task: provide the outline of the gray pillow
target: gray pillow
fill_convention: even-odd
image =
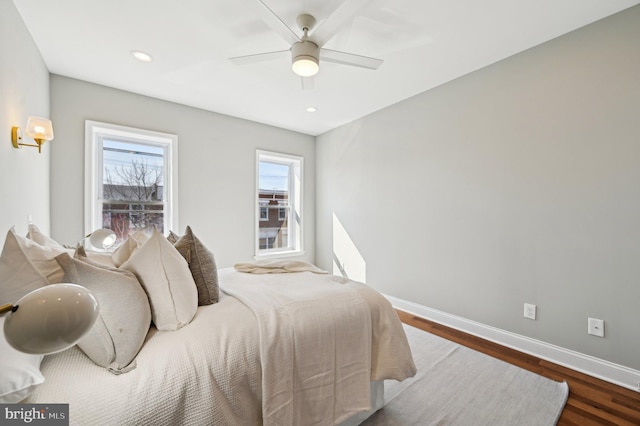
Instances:
[[[168,237],[167,235],[167,240],[173,244],[175,244],[180,237],[180,236],[175,233],[172,231],[170,231]]]
[[[64,282],[79,284],[89,289],[98,300],[100,315],[93,328],[77,343],[81,350],[98,365],[105,367],[114,374],[126,373],[136,367],[135,358],[143,344],[151,323],[151,312],[147,295],[133,273],[105,266],[101,266],[85,258],[75,260],[67,252],[55,257],[64,271]]]
[[[193,233],[191,227],[187,226],[185,233],[174,242],[174,246],[178,251],[186,260],[197,287],[198,295],[198,304],[199,306],[217,303],[219,299],[219,290],[217,269],[213,255]],[[176,239],[177,235],[171,232],[168,240]]]

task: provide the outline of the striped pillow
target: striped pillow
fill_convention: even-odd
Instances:
[[[181,236],[174,242],[174,246],[178,251],[186,260],[197,287],[198,295],[198,304],[199,306],[217,303],[219,299],[219,290],[217,269],[214,256],[193,233],[191,227],[187,226],[185,234]],[[169,241],[177,237],[174,233],[170,233]]]

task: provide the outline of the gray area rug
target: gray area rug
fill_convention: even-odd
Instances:
[[[418,370],[416,376],[403,382],[385,381],[385,406],[362,424],[367,426],[380,425],[390,426],[427,425],[509,425],[555,425],[567,400],[569,389],[565,382],[559,383],[523,369],[410,326],[404,325]]]

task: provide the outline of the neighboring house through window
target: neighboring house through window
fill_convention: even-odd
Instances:
[[[177,136],[163,133],[91,121],[86,121],[85,126],[86,135],[85,148],[85,230],[87,234],[98,228],[109,228],[115,232],[119,241],[123,241],[130,233],[148,226],[154,226],[163,233],[167,233],[169,229],[177,229],[177,212],[173,201],[177,199]]]
[[[258,150],[257,155],[257,209],[256,232],[256,257],[272,256],[301,253],[303,249],[302,244],[302,177],[303,157]]]

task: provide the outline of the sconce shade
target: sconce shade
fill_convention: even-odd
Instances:
[[[89,241],[92,247],[102,250],[105,250],[111,247],[115,243],[117,238],[115,232],[110,229],[103,228],[95,231],[88,235]]]
[[[4,323],[4,331],[7,342],[18,351],[31,354],[48,354],[62,351],[76,344],[93,326],[99,314],[98,302],[88,289],[79,285],[63,283],[50,285],[35,290],[22,297],[14,306],[15,311],[9,314]]]
[[[46,141],[51,141],[54,137],[52,125],[52,121],[46,118],[33,116],[29,116],[28,119],[26,129],[26,134],[31,137],[35,140]]]
[[[54,136],[53,133],[52,123],[49,119],[41,117],[29,116],[27,121],[26,134],[35,140],[36,144],[30,144],[22,143],[22,133],[20,128],[14,125],[11,130],[11,140],[13,148],[19,148],[23,146],[37,147],[40,154],[41,152],[42,144],[47,141],[52,140]]]

